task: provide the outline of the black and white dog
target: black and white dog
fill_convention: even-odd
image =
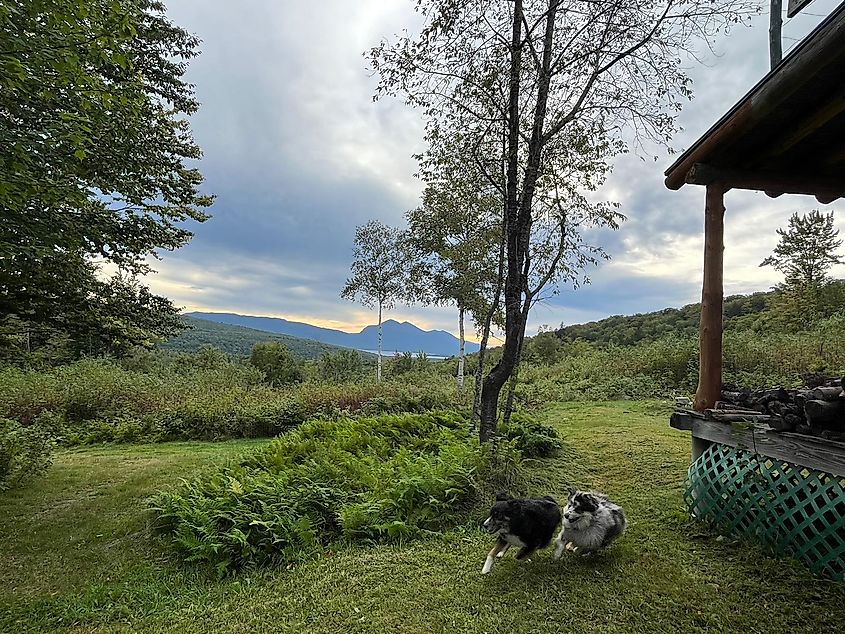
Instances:
[[[552,497],[517,499],[501,493],[496,496],[496,502],[490,511],[490,515],[483,525],[489,533],[497,536],[497,542],[489,553],[482,569],[482,575],[491,571],[495,558],[501,558],[512,544],[521,547],[515,559],[526,560],[535,550],[548,546],[561,519],[560,507]]]
[[[563,515],[563,525],[558,538],[554,558],[560,558],[565,549],[579,554],[587,555],[608,545],[623,534],[627,526],[627,521],[623,509],[609,500],[604,494],[571,490]]]

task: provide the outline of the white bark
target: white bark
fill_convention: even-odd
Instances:
[[[459,357],[458,362],[457,385],[458,393],[462,392],[464,384],[465,347],[464,315],[464,311],[463,307],[459,307]]]
[[[377,382],[381,382],[382,372],[382,304],[379,300],[378,328],[378,347],[377,370]]]

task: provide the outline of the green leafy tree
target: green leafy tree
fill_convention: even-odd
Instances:
[[[188,163],[201,157],[185,118],[199,108],[191,86],[182,79],[189,60],[197,54],[198,39],[167,19],[163,3],[153,0],[38,0],[0,5],[0,212],[0,294],[3,298],[0,330],[13,321],[35,331],[53,330],[69,335],[79,349],[108,332],[113,339],[105,348],[115,348],[168,335],[179,324],[172,319],[176,309],[164,298],[155,299],[135,281],[129,293],[125,281],[150,270],[149,261],[160,250],[178,249],[191,237],[184,220],[205,221],[204,209],[213,200],[198,190],[203,177]],[[121,273],[111,281],[102,282],[93,261],[109,264]],[[95,329],[80,333],[80,325]]]
[[[422,205],[408,214],[412,244],[419,250],[424,266],[420,267],[428,286],[427,292],[418,293],[424,303],[453,304],[458,308],[459,338],[459,355],[456,380],[459,393],[463,389],[465,358],[465,315],[471,315],[479,340],[478,362],[475,371],[473,407],[471,425],[475,427],[480,416],[481,388],[489,339],[494,327],[504,327],[504,319],[501,306],[504,265],[504,250],[499,183],[491,179],[476,156],[475,137],[444,122],[429,122],[426,137],[429,149],[416,157],[420,164],[419,176],[426,184],[422,199]]]
[[[284,344],[277,342],[257,343],[253,348],[250,357],[250,364],[262,371],[265,375],[267,382],[276,387],[299,382],[303,378],[301,363],[290,352]]]
[[[485,349],[492,319],[487,321],[486,316],[494,299],[501,232],[501,222],[499,217],[500,201],[489,191],[478,187],[472,173],[453,165],[441,164],[435,166],[429,153],[426,177],[428,183],[423,193],[421,206],[407,213],[409,242],[417,251],[423,265],[415,268],[416,276],[412,283],[418,297],[423,303],[445,304],[454,305],[458,310],[459,348],[456,383],[459,392],[463,389],[465,358],[465,317],[469,314],[482,331],[482,338]]]
[[[834,213],[822,214],[816,209],[807,214],[793,213],[789,220],[787,229],[778,229],[779,240],[772,255],[763,260],[760,266],[771,266],[785,275],[785,283],[789,286],[821,284],[828,280],[828,272],[833,265],[843,263],[837,252],[843,242],[838,236],[839,232],[834,228]]]
[[[772,255],[763,260],[760,266],[771,266],[784,274],[784,282],[774,287],[775,292],[770,301],[770,312],[769,327],[783,331],[806,330],[845,308],[842,295],[842,284],[830,280],[829,271],[833,265],[843,263],[837,253],[843,242],[834,226],[833,212],[826,215],[814,210],[807,214],[794,213],[790,218],[786,229],[778,229],[779,240]]]
[[[390,361],[389,368],[390,374],[397,376],[403,375],[413,371],[424,373],[429,371],[432,366],[430,361],[426,353],[422,351],[415,353],[408,351],[395,354]]]
[[[416,0],[415,7],[424,20],[419,37],[404,35],[371,49],[369,58],[380,79],[377,96],[403,95],[410,104],[420,107],[428,119],[475,133],[474,160],[485,168],[491,183],[498,183],[503,201],[505,341],[501,358],[484,379],[480,439],[488,442],[495,433],[499,394],[518,364],[530,309],[547,275],[554,275],[557,266],[540,267],[533,282],[531,237],[538,211],[537,200],[553,190],[561,205],[540,205],[567,214],[545,225],[564,232],[580,225],[569,213],[569,200],[557,191],[580,193],[597,189],[610,169],[604,160],[629,149],[615,134],[620,128],[632,129],[638,149],[647,141],[667,144],[676,127],[674,116],[692,92],[682,57],[695,54],[696,43],[708,43],[719,31],[757,11],[754,0],[664,0],[647,4],[631,0],[498,0],[458,3],[448,0]],[[559,240],[541,255],[553,265],[563,257]],[[584,207],[586,223],[603,212]]]
[[[351,273],[341,293],[342,298],[360,302],[366,307],[378,309],[378,343],[377,380],[381,382],[382,370],[382,311],[392,309],[396,301],[408,297],[411,253],[407,246],[406,236],[398,229],[390,227],[376,220],[372,220],[356,228]]]
[[[401,354],[397,352],[390,361],[389,368],[391,374],[398,376],[411,372],[414,368],[414,357],[412,353],[408,351],[401,353]]]
[[[360,374],[363,368],[363,363],[360,354],[355,350],[340,350],[336,352],[327,352],[320,356],[317,362],[317,373],[323,380],[337,382],[348,381],[353,379]]]
[[[559,357],[562,345],[560,337],[547,326],[542,326],[536,336],[531,339],[530,354],[534,357],[541,363],[545,365],[551,365],[557,362]]]

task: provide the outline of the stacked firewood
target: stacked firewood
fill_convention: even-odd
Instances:
[[[845,441],[845,392],[843,386],[845,378],[808,377],[807,387],[796,389],[786,389],[782,387],[750,391],[728,384],[722,386],[721,399],[709,418],[726,422],[742,419],[758,422],[765,422],[774,430],[784,432],[794,432]]]

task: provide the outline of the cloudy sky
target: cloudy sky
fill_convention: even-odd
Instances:
[[[166,256],[149,279],[152,288],[188,310],[228,311],[281,317],[350,331],[376,321],[373,312],[338,298],[349,268],[355,226],[374,218],[400,226],[405,211],[417,205],[420,187],[411,155],[421,149],[422,125],[417,115],[397,100],[371,101],[375,80],[367,74],[362,52],[382,38],[419,24],[410,0],[243,0],[235,5],[228,0],[169,0],[170,17],[202,38],[202,55],[193,62],[187,79],[194,83],[203,108],[192,120],[195,137],[204,151],[205,190],[217,194],[210,221],[194,227],[195,237],[187,247]],[[620,230],[595,236],[614,259],[591,272],[592,284],[575,291],[567,289],[535,309],[528,329],[533,333],[542,324],[578,323],[611,315],[643,312],[697,301],[700,293],[704,190],[691,186],[674,193],[664,188],[662,172],[673,160],[662,153],[656,163],[628,155],[618,160],[603,192],[621,203],[627,219]],[[697,96],[680,115],[683,132],[673,141],[676,149],[685,149],[766,73],[768,62],[766,15],[748,29],[735,29],[700,66],[690,66]],[[812,197],[787,196],[773,201],[761,193],[731,192],[726,197],[725,285],[727,294],[764,290],[780,280],[774,270],[757,266],[776,244],[775,227],[783,226],[791,213],[819,207]],[[784,26],[784,50],[790,48],[838,4],[838,0],[817,0]],[[457,331],[453,310],[399,306],[387,316],[412,321],[422,327]],[[845,214],[837,213],[837,226],[845,232]],[[835,272],[845,277],[845,266]]]

